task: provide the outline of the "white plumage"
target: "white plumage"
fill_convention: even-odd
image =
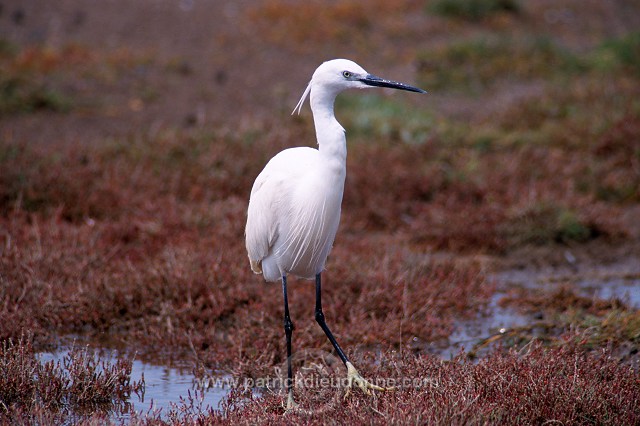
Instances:
[[[257,178],[251,192],[246,229],[246,245],[252,268],[256,273],[262,273],[266,281],[278,281],[284,275],[290,273],[302,278],[312,279],[323,270],[328,255],[332,247],[339,223],[346,170],[346,140],[344,130],[336,120],[333,111],[333,105],[336,95],[341,91],[350,87],[368,87],[359,81],[347,79],[342,75],[346,70],[353,75],[366,73],[359,65],[347,60],[333,60],[325,63],[318,68],[296,108],[298,112],[309,92],[319,148],[300,147],[284,150],[271,159]]]
[[[262,273],[266,281],[276,281],[281,279],[284,274],[291,273],[301,278],[313,279],[317,273],[322,271],[335,237],[339,222],[345,175],[345,167],[329,167],[319,150],[303,147],[285,150],[274,157],[256,179],[251,194],[246,231],[246,240],[249,257],[254,272]]]
[[[326,325],[321,303],[321,274],[334,241],[339,223],[346,172],[346,144],[345,131],[334,117],[334,101],[339,92],[351,88],[387,87],[423,93],[423,90],[397,82],[381,79],[368,73],[354,62],[342,58],[322,63],[314,73],[294,111],[299,113],[309,94],[319,149],[301,147],[286,149],[272,158],[255,180],[251,193],[245,231],[247,252],[252,270],[268,281],[282,280],[288,364],[288,393],[287,410],[295,407],[292,388],[291,341],[293,325],[289,315],[287,292],[287,275],[292,274],[305,279],[316,279],[316,304],[315,317],[347,368],[348,387],[355,383],[365,392],[385,389],[370,383],[361,376],[350,362]]]

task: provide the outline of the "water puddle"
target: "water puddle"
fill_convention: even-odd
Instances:
[[[213,378],[209,378],[205,381],[196,379],[189,368],[182,366],[175,366],[159,365],[134,359],[132,364],[131,383],[141,381],[144,377],[144,391],[141,395],[132,394],[129,399],[124,405],[113,407],[111,414],[111,419],[117,422],[127,422],[135,412],[143,416],[150,413],[157,414],[161,418],[166,418],[167,414],[182,400],[193,398],[196,406],[204,412],[211,410],[218,410],[220,402],[225,398],[232,383],[230,377],[224,376]],[[88,348],[87,350],[102,361],[109,364],[115,364],[119,354],[118,350]],[[39,354],[40,362],[61,361],[73,350],[69,347],[64,347],[54,352],[43,352]],[[131,359],[130,355],[124,358]]]
[[[515,288],[522,288],[534,291],[540,290],[551,291],[560,286],[566,285],[574,289],[577,294],[584,297],[605,300],[619,300],[632,309],[640,309],[640,263],[629,268],[629,262],[622,265],[611,265],[607,267],[586,268],[580,272],[574,271],[536,272],[523,270],[498,273],[491,276],[498,288],[491,298],[487,307],[487,315],[467,320],[461,320],[456,322],[454,331],[446,342],[430,345],[429,350],[445,359],[451,359],[463,349],[468,352],[474,351],[519,329],[525,329],[534,335],[538,332],[543,332],[544,324],[540,324],[538,319],[530,315],[521,314],[515,309],[508,306],[501,306],[499,301]]]
[[[640,309],[640,277],[631,278],[627,277],[611,277],[603,283],[596,278],[587,278],[577,281],[576,284],[582,292],[593,297],[606,300],[614,299],[618,299],[622,301],[632,308],[636,309]]]
[[[476,344],[490,337],[504,333],[509,329],[527,325],[531,320],[528,316],[520,314],[513,309],[506,307],[501,307],[498,302],[506,294],[502,292],[497,292],[491,297],[487,311],[488,314],[479,318],[457,321],[453,332],[449,337],[447,346],[434,350],[440,357],[446,360],[451,359],[463,349],[467,351],[471,350]]]
[[[511,271],[493,275],[499,285],[499,289],[506,290],[515,287],[519,287],[533,290],[534,289],[549,290],[561,285],[567,285],[574,288],[579,296],[605,300],[618,299],[633,309],[640,309],[640,260],[637,265],[630,267],[626,264],[622,265],[614,265],[585,270],[580,272],[536,273],[524,271]]]

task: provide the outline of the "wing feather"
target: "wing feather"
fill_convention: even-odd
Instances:
[[[339,221],[344,178],[340,179],[340,175],[335,183],[329,180],[334,176],[319,166],[319,150],[304,147],[286,150],[275,156],[266,166],[257,178],[252,188],[245,231],[247,250],[252,269],[255,273],[262,273],[266,281],[275,281],[284,274],[291,273],[303,278],[312,278],[323,269],[328,254],[331,249]]]
[[[258,176],[253,186],[251,193],[247,215],[247,221],[245,229],[246,247],[252,270],[256,273],[262,273],[260,262],[268,255],[271,246],[277,238],[278,232],[278,223],[276,219],[276,208],[273,197],[270,195],[277,191],[277,182],[269,178],[269,174],[266,169]]]
[[[311,148],[303,147],[284,150],[270,160],[256,179],[252,188],[247,215],[247,221],[245,229],[246,247],[252,270],[256,273],[262,273],[261,261],[269,256],[281,233],[281,221],[294,228],[296,232],[287,232],[287,239],[278,251],[283,254],[283,249],[289,250],[293,249],[294,256],[299,255],[302,250],[298,240],[290,237],[294,235],[304,235],[304,223],[291,218],[296,216],[292,209],[291,195],[303,175],[308,171],[310,163],[316,158],[318,151]]]

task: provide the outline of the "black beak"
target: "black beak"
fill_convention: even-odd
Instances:
[[[364,77],[359,79],[362,82],[367,85],[377,87],[383,87],[396,89],[414,92],[421,93],[428,93],[421,89],[402,83],[394,81],[388,80],[383,79],[371,74],[369,74]]]

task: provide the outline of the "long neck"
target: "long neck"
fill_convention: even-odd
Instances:
[[[317,87],[312,87],[310,95],[310,103],[313,114],[316,133],[320,153],[329,160],[337,161],[340,166],[346,168],[346,139],[344,129],[336,119],[334,113],[334,103],[337,93],[329,90],[317,90]]]

